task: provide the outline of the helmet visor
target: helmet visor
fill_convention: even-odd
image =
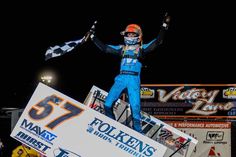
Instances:
[[[125,37],[138,37],[140,35],[138,33],[134,32],[125,32],[124,36],[125,34]]]

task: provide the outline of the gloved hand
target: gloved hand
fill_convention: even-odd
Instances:
[[[90,29],[85,35],[83,39],[83,42],[86,42],[90,36],[91,39],[93,39],[95,32],[95,26],[97,22],[96,20]]]
[[[91,40],[92,39],[93,39],[95,35],[95,29],[91,29],[89,32]]]
[[[85,35],[83,41],[84,42],[86,42],[91,35],[90,31],[88,31]]]
[[[95,33],[95,29],[91,28],[84,36],[84,37],[82,42],[86,42],[89,38],[89,36],[92,40],[93,38]]]
[[[162,23],[162,27],[166,30],[168,29],[170,22],[171,18],[168,14],[167,12],[165,15]]]

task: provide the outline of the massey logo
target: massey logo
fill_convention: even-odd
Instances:
[[[236,99],[236,87],[233,87],[223,90],[223,98],[230,99]]]
[[[55,149],[53,153],[54,153],[54,157],[81,157],[81,156],[75,153],[68,150],[67,150],[61,148],[57,148],[59,149]]]
[[[206,140],[211,141],[222,141],[224,136],[224,132],[222,131],[208,131],[206,136]]]
[[[155,91],[153,89],[147,88],[141,88],[140,91],[141,98],[145,98],[143,99],[148,98],[154,98],[155,94]]]
[[[51,141],[53,141],[57,136],[52,133],[48,132],[50,131],[44,130],[40,127],[31,122],[29,122],[25,119],[24,119],[21,124],[21,128],[22,128],[37,136],[42,139],[52,144]]]

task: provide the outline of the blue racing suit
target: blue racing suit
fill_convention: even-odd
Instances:
[[[141,133],[142,133],[141,118],[140,92],[140,76],[142,65],[139,59],[156,48],[156,47],[162,43],[165,30],[166,29],[162,28],[159,33],[157,37],[150,42],[146,44],[126,45],[109,45],[105,44],[99,40],[95,35],[92,40],[98,48],[104,52],[109,53],[118,54],[121,58],[120,69],[120,73],[115,77],[115,81],[108,94],[105,101],[105,113],[109,118],[115,119],[112,108],[114,103],[121,95],[124,89],[126,89],[128,93],[128,97],[131,109],[133,121],[133,129]]]

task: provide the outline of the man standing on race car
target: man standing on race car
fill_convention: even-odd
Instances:
[[[148,53],[154,50],[159,45],[163,42],[164,33],[168,30],[170,19],[170,17],[166,14],[162,23],[161,28],[157,37],[147,44],[143,44],[142,36],[143,38],[143,33],[139,25],[135,24],[129,24],[121,34],[124,38],[124,45],[108,45],[103,43],[96,37],[94,29],[89,31],[93,33],[90,35],[91,39],[100,50],[104,52],[119,55],[121,58],[120,69],[120,73],[115,77],[115,81],[108,94],[105,101],[105,113],[109,118],[115,119],[113,112],[113,105],[115,101],[119,98],[123,90],[127,89],[129,102],[130,103],[133,121],[133,129],[141,133],[142,133],[141,118],[140,92],[140,76],[142,64],[140,63],[139,59]]]

